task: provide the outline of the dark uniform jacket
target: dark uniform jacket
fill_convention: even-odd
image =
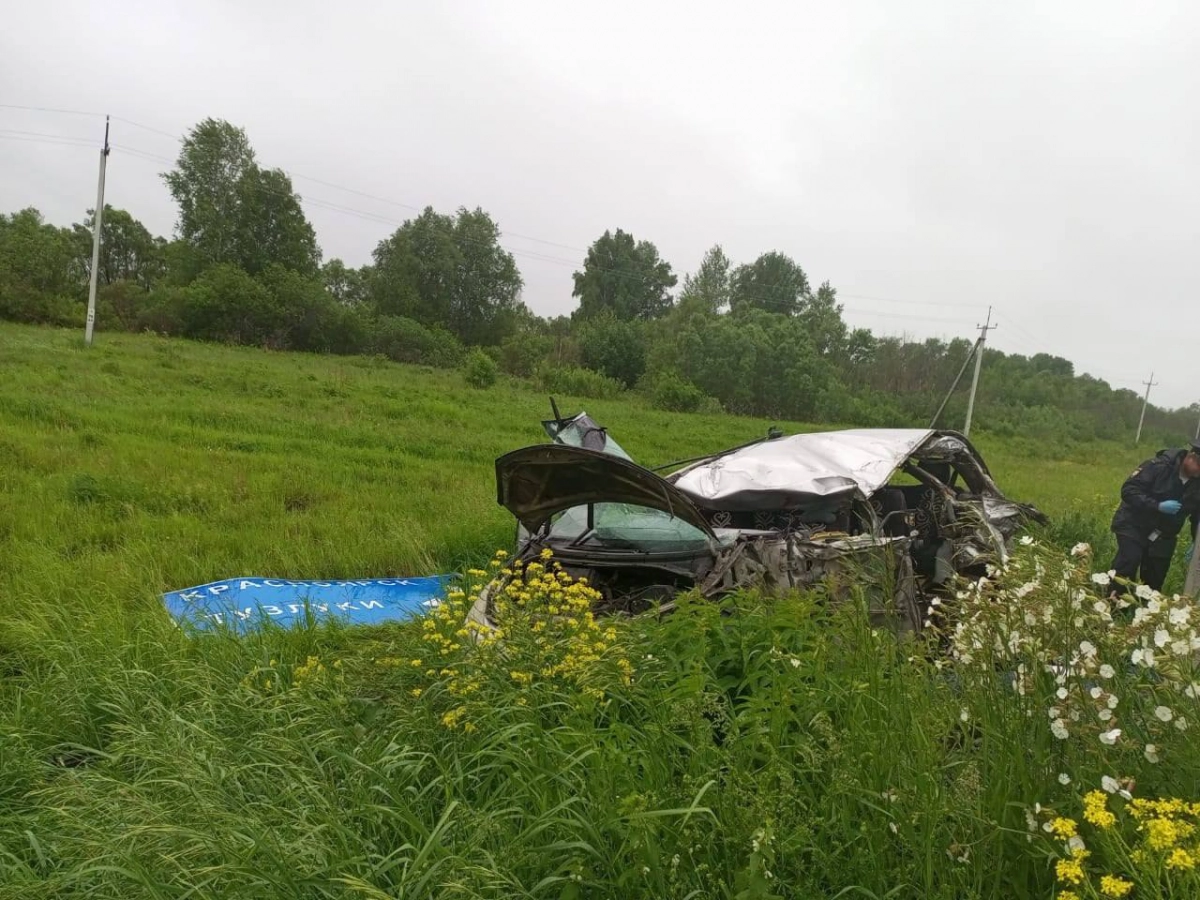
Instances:
[[[1170,556],[1174,551],[1178,535],[1186,518],[1190,518],[1190,534],[1194,541],[1200,514],[1200,477],[1190,479],[1186,484],[1180,480],[1180,464],[1187,450],[1161,450],[1155,457],[1142,463],[1122,485],[1121,502],[1112,520],[1111,530],[1118,535],[1136,540],[1144,545],[1148,554],[1154,556]],[[1173,499],[1182,502],[1181,510],[1173,516],[1160,513],[1157,509],[1159,502]]]

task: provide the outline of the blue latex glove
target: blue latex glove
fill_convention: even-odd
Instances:
[[[1175,515],[1180,511],[1181,507],[1180,501],[1174,500],[1167,500],[1159,503],[1158,510],[1163,513],[1169,515]]]

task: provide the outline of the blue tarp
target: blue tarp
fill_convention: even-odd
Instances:
[[[339,620],[345,624],[376,624],[406,620],[423,614],[443,598],[453,574],[399,579],[367,579],[348,581],[301,581],[248,577],[231,579],[164,594],[163,598],[167,611],[179,624],[203,630],[230,628],[242,633],[260,626],[268,620],[286,628],[297,622],[304,623],[310,615],[314,621]]]

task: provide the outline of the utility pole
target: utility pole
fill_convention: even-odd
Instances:
[[[979,338],[977,339],[959,371],[950,388],[930,423],[930,429],[935,428],[940,417],[946,405],[956,389],[961,379],[972,359],[978,351],[980,346]]]
[[[987,334],[989,330],[993,330],[999,327],[990,325],[991,309],[989,305],[988,315],[984,325],[980,326],[980,336],[977,346],[975,364],[963,435],[969,437],[982,360],[986,343]]]
[[[85,331],[85,345],[91,346],[94,327],[102,221],[103,217],[106,162],[109,151],[109,119],[106,115],[106,123],[104,144],[100,154],[98,189],[98,197],[94,215],[94,233],[88,304]]]
[[[1146,387],[1140,419],[1135,440],[1135,445],[1139,443],[1144,421],[1146,411],[1148,404],[1148,398],[1151,386],[1156,386],[1157,382],[1153,382],[1153,371],[1149,381],[1143,383]]]

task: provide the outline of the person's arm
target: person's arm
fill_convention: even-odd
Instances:
[[[1158,460],[1153,460],[1145,463],[1136,470],[1124,483],[1121,490],[1121,500],[1132,508],[1147,511],[1157,511],[1159,502],[1150,492],[1159,469],[1164,463]]]

